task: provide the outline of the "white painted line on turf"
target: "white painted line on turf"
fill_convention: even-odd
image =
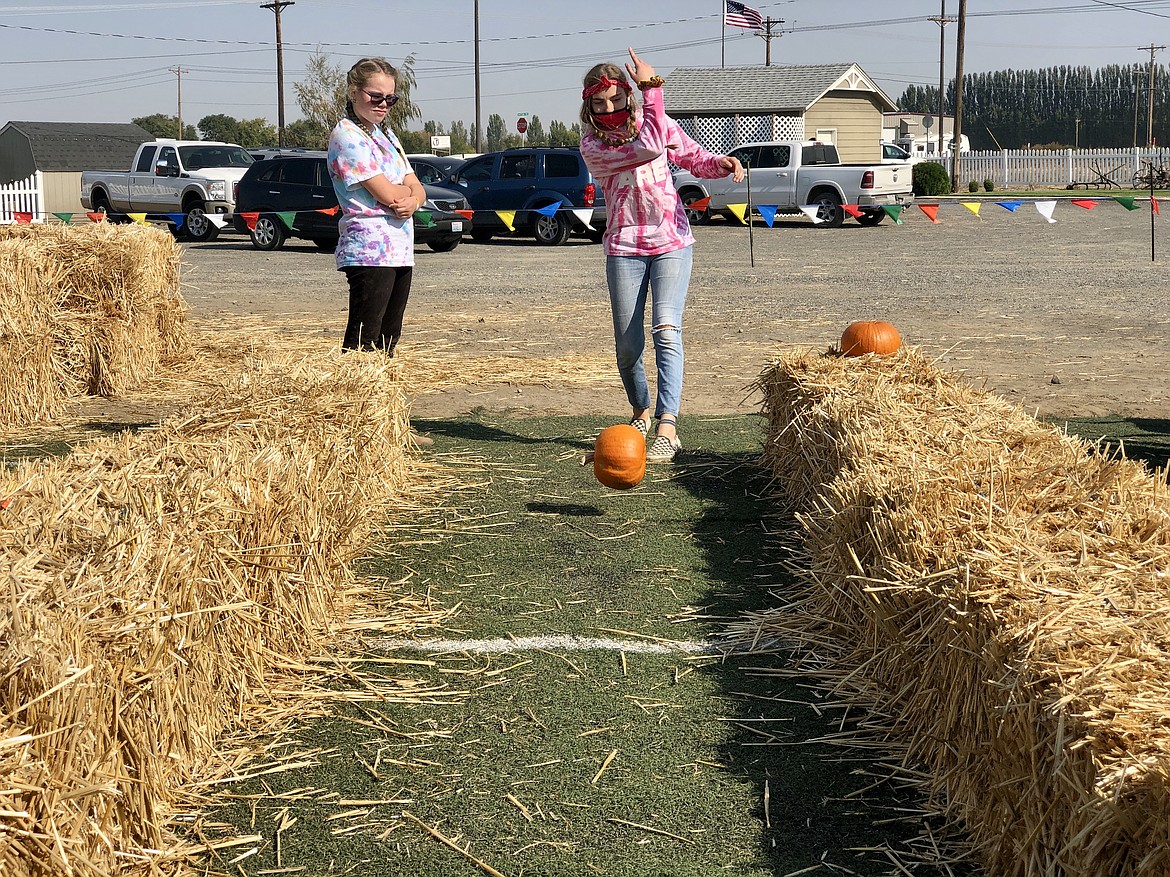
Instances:
[[[444,640],[437,639],[421,640],[386,638],[374,640],[369,644],[374,648],[384,650],[402,650],[432,653],[463,653],[486,654],[513,653],[529,651],[611,651],[632,654],[744,654],[748,652],[720,646],[713,642],[679,641],[646,641],[559,635],[544,636],[506,637],[490,639]]]

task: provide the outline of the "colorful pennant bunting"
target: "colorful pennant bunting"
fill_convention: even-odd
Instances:
[[[779,208],[772,206],[759,206],[757,208],[769,228],[774,227],[775,218]]]
[[[903,224],[903,220],[901,219],[902,205],[883,205],[883,209],[886,214],[891,217],[895,223],[899,225]]]
[[[415,215],[421,222],[424,228],[433,228],[436,224],[433,219],[433,215],[430,210],[420,209],[416,211]]]
[[[1135,198],[1128,196],[1114,196],[1113,200],[1118,202],[1128,210],[1131,211],[1138,209],[1138,207],[1135,203]]]
[[[73,214],[71,213],[64,213],[54,212],[52,215],[67,224],[71,223]]]
[[[108,215],[104,212],[87,212],[87,215],[91,222],[99,222],[106,221]]]
[[[555,215],[562,205],[563,201],[559,201],[541,208],[536,208],[534,212],[551,217]]]
[[[1023,201],[1015,201],[995,202],[1001,207],[1013,213],[1021,206]]]
[[[516,211],[495,211],[497,215],[505,225],[509,231],[515,231],[514,223],[516,215]]]
[[[1053,215],[1057,202],[1053,200],[1035,202],[1036,209],[1050,224],[1056,222]]]
[[[285,227],[291,230],[294,228],[297,211],[283,211],[276,214],[279,219]]]
[[[1070,203],[1087,210],[1091,210],[1096,207],[1098,203],[1096,200],[1086,199],[1071,199]]]
[[[709,208],[711,197],[709,196],[693,201],[686,205],[687,209],[699,212],[707,210]]]
[[[820,205],[804,205],[800,207],[801,212],[810,218],[814,224],[819,224],[824,221],[820,216]]]
[[[855,218],[860,218],[863,214],[863,213],[859,205],[853,204],[841,204],[843,210],[849,215]]]
[[[742,224],[746,225],[747,223],[746,217],[747,213],[748,205],[746,204],[729,204],[728,208]]]
[[[593,212],[593,208],[574,208],[570,211],[582,224],[586,231],[596,231],[591,224]],[[460,214],[472,214],[472,211],[456,211]],[[471,215],[466,218],[471,219]]]
[[[979,213],[981,205],[980,202],[961,202],[964,207],[978,218],[980,218]]]
[[[920,209],[930,220],[933,224],[939,224],[940,222],[937,217],[939,206],[938,204],[921,204],[918,205]]]

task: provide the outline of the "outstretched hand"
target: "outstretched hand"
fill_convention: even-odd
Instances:
[[[742,182],[744,178],[744,168],[739,159],[731,156],[723,156],[719,159],[724,170],[732,175],[733,181],[737,183]]]
[[[631,46],[628,51],[633,64],[628,63],[624,66],[635,84],[646,81],[654,77],[655,73],[654,68],[649,64],[637,56]]]

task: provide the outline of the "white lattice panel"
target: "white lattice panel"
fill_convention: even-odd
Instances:
[[[773,116],[773,132],[771,140],[788,140],[801,141],[805,139],[804,126],[804,120],[802,116]]]
[[[746,143],[759,142],[772,140],[773,123],[772,116],[768,115],[750,116],[741,115],[738,119],[738,133],[735,145]]]
[[[696,132],[692,137],[701,145],[712,153],[723,154],[734,148],[737,144],[735,126],[735,121],[733,117],[698,117],[696,121]]]

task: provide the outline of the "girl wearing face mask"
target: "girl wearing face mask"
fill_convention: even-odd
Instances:
[[[668,160],[700,177],[715,178],[731,174],[737,182],[743,179],[743,167],[736,158],[709,153],[690,138],[665,114],[662,91],[664,80],[631,49],[625,69],[607,62],[594,66],[584,78],[580,116],[583,126],[581,154],[604,191],[608,217],[603,242],[619,372],[632,410],[631,424],[647,436],[650,429],[651,400],[643,359],[645,344],[644,320],[647,297],[651,299],[651,328],[657,374],[657,395],[653,410],[658,427],[646,454],[648,462],[670,462],[682,447],[677,428],[683,376],[682,319],[691,270],[693,238],[682,202],[673,186]],[[645,101],[639,108],[631,78]]]

